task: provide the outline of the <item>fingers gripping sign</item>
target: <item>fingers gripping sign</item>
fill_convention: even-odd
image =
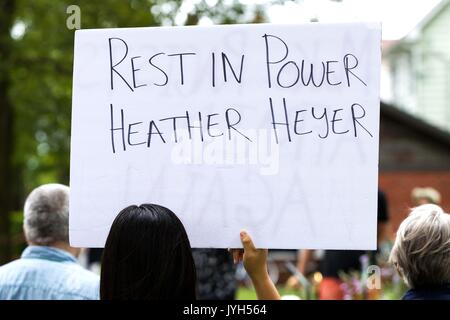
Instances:
[[[279,294],[268,274],[267,266],[268,250],[266,249],[257,249],[254,244],[249,234],[244,229],[240,233],[240,239],[244,249],[232,249],[230,250],[233,256],[234,264],[243,261],[244,267],[252,280],[259,300],[276,300],[280,299]]]

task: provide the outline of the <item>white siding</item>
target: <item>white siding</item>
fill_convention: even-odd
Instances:
[[[447,5],[425,26],[417,36],[414,43],[408,44],[403,40],[403,48],[399,46],[388,57],[391,70],[392,94],[394,104],[445,130],[450,130],[450,0]]]
[[[450,3],[439,13],[435,17],[423,30],[421,38],[418,44],[419,50],[422,52],[423,62],[418,83],[418,97],[419,113],[428,120],[437,125],[445,129],[450,130]]]

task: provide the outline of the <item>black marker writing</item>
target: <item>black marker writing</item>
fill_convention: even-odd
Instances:
[[[194,53],[178,53],[174,54],[170,54],[167,56],[179,56],[180,71],[180,75],[181,85],[184,85],[184,73],[183,60],[183,56],[194,55],[196,54]]]
[[[117,71],[116,67],[124,61],[127,56],[128,52],[128,46],[126,42],[122,39],[118,38],[110,38],[108,39],[109,43],[109,47],[110,67],[110,80],[111,90],[114,90],[114,84],[113,77],[114,73],[118,75],[128,87],[131,91],[134,91],[132,87],[131,86],[122,75],[122,74]],[[112,43],[114,39],[116,43],[118,41],[119,41],[124,45],[125,53],[121,59],[117,62],[113,62],[113,56]]]

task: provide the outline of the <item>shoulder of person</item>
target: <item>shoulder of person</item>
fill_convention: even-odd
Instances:
[[[24,264],[22,260],[20,259],[16,259],[18,260],[14,260],[1,266],[0,267],[0,276],[2,276],[10,273],[11,272],[17,272],[19,267]]]

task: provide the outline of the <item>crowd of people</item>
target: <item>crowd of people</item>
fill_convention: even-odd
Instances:
[[[255,248],[250,234],[243,230],[239,234],[244,249],[220,250],[192,250],[183,224],[171,210],[156,204],[133,205],[123,209],[117,216],[112,224],[102,255],[100,276],[81,267],[77,261],[81,249],[69,246],[69,187],[58,184],[47,184],[34,189],[27,198],[24,207],[23,231],[28,245],[20,258],[0,267],[0,299],[84,299],[88,300],[173,299],[230,299],[234,297],[235,285],[233,279],[234,265],[242,262],[253,283],[258,299],[280,300],[280,295],[269,275],[267,266],[268,250]],[[414,189],[412,196],[416,206],[399,227],[390,256],[390,261],[410,289],[402,298],[407,299],[450,299],[450,216],[439,207],[440,195],[432,189]],[[324,285],[320,288],[320,299],[340,299],[339,282],[336,270],[353,268],[362,252],[352,251],[325,251]],[[387,218],[386,201],[383,193],[379,191],[378,234],[383,237]],[[312,251],[300,251],[298,268],[303,274]],[[214,288],[214,283],[220,283],[219,290]],[[294,277],[287,282],[296,282]]]

